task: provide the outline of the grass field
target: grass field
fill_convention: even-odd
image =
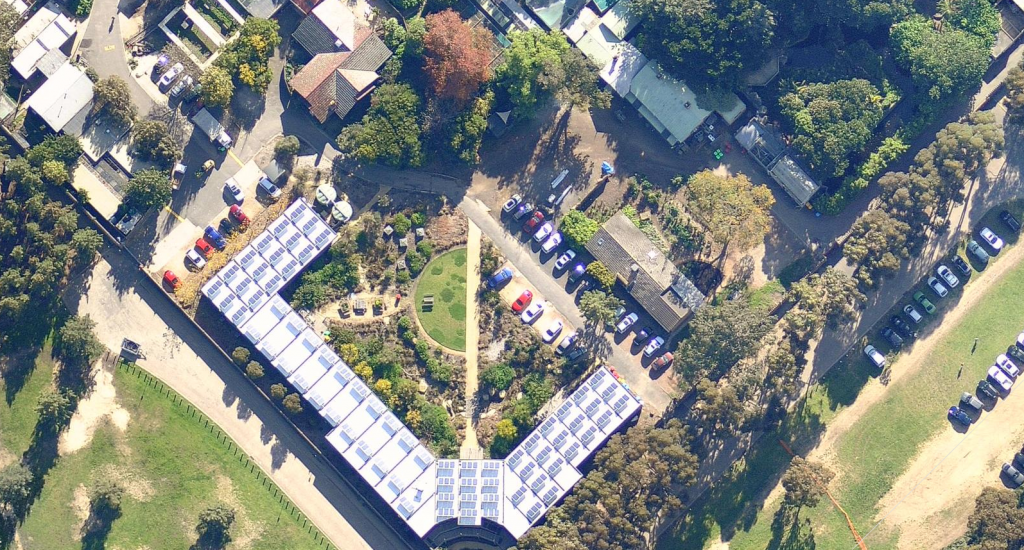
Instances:
[[[42,492],[19,530],[24,550],[82,548],[80,529],[88,504],[87,489],[104,477],[116,480],[126,489],[120,517],[114,521],[105,541],[105,548],[136,548],[176,550],[188,548],[197,540],[194,528],[201,510],[220,501],[236,510],[236,521],[231,533],[235,542],[228,548],[263,549],[318,549],[325,548],[289,512],[287,498],[282,503],[264,484],[271,485],[238,460],[230,447],[202,424],[198,413],[193,417],[184,404],[178,405],[143,379],[119,367],[113,377],[119,404],[131,414],[127,428],[122,432],[105,420],[99,424],[89,445],[60,459],[47,475]],[[36,378],[44,375],[44,361],[11,406],[0,412],[0,422],[22,415],[22,408],[34,409]],[[9,434],[4,422],[4,445],[12,445],[24,436],[20,424]]]
[[[21,367],[24,377],[23,381],[16,387],[8,386],[9,379],[0,376],[0,388],[4,389],[5,399],[0,405],[0,452],[15,457],[21,456],[30,446],[38,416],[35,408],[39,395],[51,385],[55,366],[50,356],[50,348],[48,344],[36,357],[34,366],[30,368]],[[31,361],[32,357],[25,357],[25,361]]]
[[[429,336],[443,346],[454,350],[465,351],[466,329],[466,312],[467,252],[464,247],[437,256],[427,264],[417,284],[415,299],[416,310],[419,321]],[[422,305],[422,298],[428,295],[434,295],[434,308],[424,311]]]
[[[850,515],[862,536],[871,529],[878,514],[877,504],[908,466],[922,444],[938,431],[950,429],[945,409],[956,403],[961,392],[973,390],[997,354],[1004,352],[1022,328],[1019,304],[1024,297],[1024,269],[1016,269],[994,284],[925,359],[921,370],[892,384],[879,402],[869,409],[835,444],[835,463],[842,465],[841,478],[832,486],[832,493]],[[659,549],[703,548],[720,536],[730,542],[730,550],[762,550],[768,548],[851,548],[856,547],[843,518],[827,501],[813,509],[801,510],[799,523],[786,526],[774,521],[779,504],[763,509],[758,505],[776,484],[790,459],[777,440],[787,441],[801,454],[814,447],[827,422],[854,400],[872,372],[856,349],[826,375],[781,429],[766,435],[720,484],[716,485],[671,536],[663,537]],[[863,538],[871,549],[896,548],[898,533],[880,527]],[[985,218],[990,226],[1005,237],[1008,231],[988,218],[997,215],[998,209]],[[960,292],[942,302],[941,306],[950,307]],[[961,362],[965,365],[962,379],[956,379]],[[975,337],[980,337],[976,352],[971,352]],[[1013,203],[1010,209],[1019,215],[1019,204]]]

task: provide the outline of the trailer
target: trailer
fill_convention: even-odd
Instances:
[[[229,148],[232,144],[232,140],[218,120],[206,109],[202,107],[192,118],[193,124],[207,135],[211,142],[218,144],[220,148],[225,149]]]

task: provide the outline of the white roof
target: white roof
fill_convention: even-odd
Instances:
[[[18,53],[12,61],[11,66],[24,78],[28,78],[36,64],[48,51],[62,47],[76,31],[76,24],[64,15],[60,14],[45,27],[41,33]]]
[[[258,256],[258,260],[252,262],[247,272],[259,286],[267,292],[272,294],[277,292],[283,284],[283,279],[271,265],[264,259]]]
[[[307,327],[303,321],[301,332],[297,334],[277,356],[271,359],[271,363],[285,376],[289,376],[296,372],[298,368],[306,362],[319,347],[323,346],[323,342],[313,329]],[[327,369],[323,369],[316,377],[317,371],[314,365],[313,370],[307,371],[304,377],[293,380],[289,378],[290,383],[303,394],[306,390],[322,376]],[[299,325],[290,325],[287,320],[278,326],[284,329],[282,340],[291,334],[293,330],[298,329]],[[271,333],[270,338],[274,338],[274,333]],[[276,328],[274,332],[278,332]]]
[[[254,247],[259,253],[265,257],[267,257],[269,251],[269,247],[276,242],[272,234],[265,231],[254,238],[250,246]]]
[[[256,343],[256,348],[262,353],[273,363],[275,358],[282,352],[301,334],[308,328],[306,324],[295,312],[292,311],[264,337],[260,341]]]
[[[305,394],[327,373],[333,362],[329,361],[329,357],[333,355],[336,356],[326,345],[321,344],[292,374],[288,380],[300,393]]]
[[[289,314],[293,313],[292,308],[278,295],[273,295],[248,321],[238,327],[241,332],[251,343],[255,344],[263,340],[277,324]]]
[[[93,98],[93,83],[82,71],[67,61],[26,101],[26,105],[34,111],[56,132],[61,131],[67,123],[84,108],[90,104]]]
[[[16,10],[18,14],[23,14],[28,9],[28,5],[22,0],[3,0],[12,6]]]
[[[356,431],[363,427],[363,432],[358,438],[342,455],[354,469],[359,469],[374,456],[373,455],[391,438],[382,430],[369,429],[381,416],[388,412],[386,407],[374,394],[362,402],[345,420],[346,424],[350,423]]]
[[[343,45],[345,50],[350,51],[355,50],[356,18],[351,9],[340,0],[324,0],[313,9],[311,14],[321,21],[330,33]]]
[[[47,3],[16,31],[14,38],[14,49],[16,52],[30,43],[41,33],[61,14],[61,8],[57,3],[52,1]]]
[[[328,403],[325,407],[321,409],[320,413],[332,426],[336,426],[340,424],[370,395],[371,391],[360,379],[353,380]],[[361,428],[365,429],[365,425]]]
[[[626,97],[629,93],[632,80],[649,61],[635,46],[628,42],[621,42],[615,55],[605,63],[600,73],[601,79],[621,97]]]
[[[262,258],[252,244],[245,247],[231,260],[236,263],[251,275],[253,266],[258,264]]]
[[[315,384],[310,389],[304,396],[317,410],[321,409],[332,399],[337,395],[348,382],[354,378],[354,374],[348,367],[343,364],[339,364],[334,366]]]
[[[600,23],[600,17],[589,7],[584,7],[577,15],[570,20],[569,24],[561,30],[566,36],[570,42],[574,44],[580,40],[585,33]]]

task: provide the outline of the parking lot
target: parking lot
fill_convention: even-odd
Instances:
[[[562,339],[578,329],[570,323],[567,318],[558,311],[551,302],[546,299],[527,279],[520,274],[516,273],[510,282],[503,287],[499,293],[502,299],[508,307],[512,307],[524,292],[528,291],[532,293],[532,298],[523,309],[539,304],[543,304],[543,309],[539,317],[529,323],[543,339],[546,330],[557,321],[562,323],[563,327],[561,331],[554,340],[549,343],[553,346],[557,346]]]

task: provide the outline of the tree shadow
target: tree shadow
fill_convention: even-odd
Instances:
[[[106,541],[113,526],[113,522],[121,516],[121,512],[119,508],[113,509],[98,506],[94,501],[90,506],[90,513],[82,528],[82,550],[105,550]]]
[[[771,528],[773,536],[765,550],[814,550],[816,546],[810,520],[805,518],[802,522],[799,516],[800,509],[784,505],[779,508],[774,517]]]
[[[279,470],[291,453],[284,444],[278,439],[275,440],[271,448],[271,459],[272,457],[271,467],[272,471]]]
[[[23,387],[29,377],[34,370],[37,357],[41,349],[34,346],[28,349],[21,350],[6,356],[0,357],[0,379],[4,379],[5,389],[5,403],[10,406],[18,393]]]

